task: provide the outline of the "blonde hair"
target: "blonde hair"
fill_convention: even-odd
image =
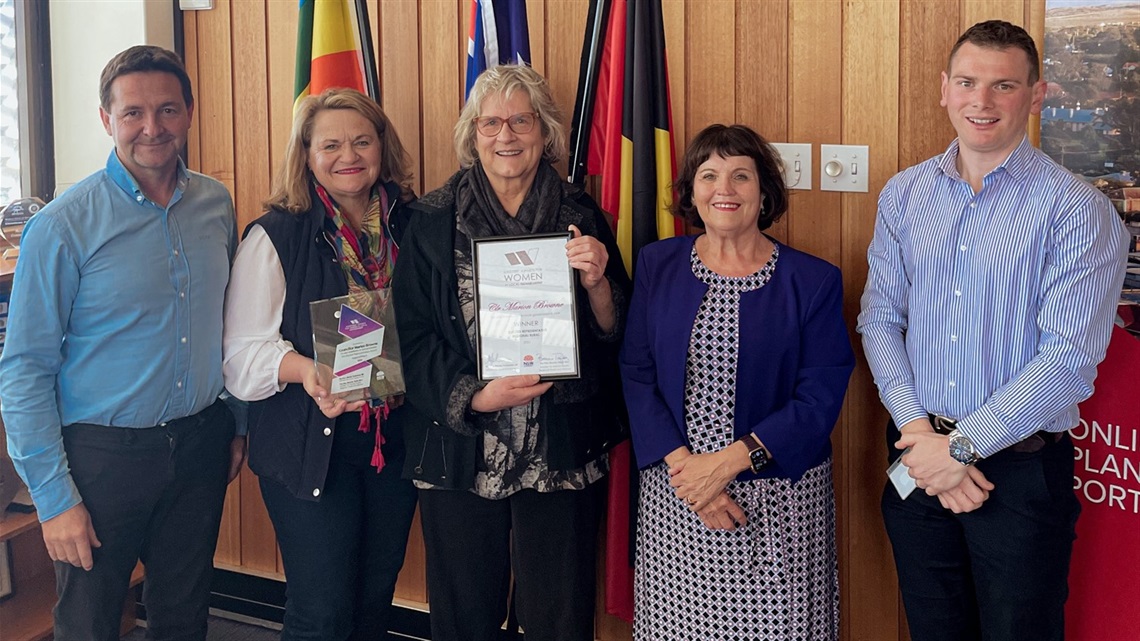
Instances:
[[[380,106],[369,97],[353,89],[337,88],[327,90],[321,94],[304,98],[299,104],[295,114],[283,164],[276,180],[274,191],[265,203],[265,207],[296,213],[306,212],[312,207],[311,192],[313,180],[308,164],[309,149],[316,115],[322,111],[336,109],[351,109],[362,115],[375,127],[381,148],[381,168],[378,183],[394,182],[399,186],[402,200],[413,196],[411,165],[408,155],[394,127]]]
[[[454,131],[454,139],[457,156],[462,167],[470,167],[478,162],[476,143],[477,130],[475,122],[480,115],[483,103],[489,96],[496,95],[508,100],[516,91],[525,91],[541,124],[544,141],[544,158],[553,164],[560,161],[567,153],[564,117],[552,95],[547,81],[529,66],[521,65],[500,65],[486,70],[477,79],[462,110]]]

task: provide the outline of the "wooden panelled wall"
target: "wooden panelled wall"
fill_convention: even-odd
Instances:
[[[870,193],[838,194],[817,189],[793,192],[790,211],[774,232],[786,242],[840,265],[845,276],[847,320],[853,329],[866,271],[865,252],[872,235],[878,191],[894,172],[941,152],[953,135],[939,101],[938,76],[949,48],[962,30],[980,20],[998,18],[1024,25],[1040,39],[1044,23],[1044,0],[663,0],[675,135],[679,151],[702,126],[716,122],[749,124],[773,141],[812,143],[818,169],[820,143],[866,144],[870,147]],[[216,0],[214,10],[184,13],[185,54],[198,99],[189,152],[192,167],[223,181],[234,195],[241,227],[258,215],[284,151],[291,123],[297,0]],[[457,167],[450,137],[462,96],[469,0],[368,0],[384,105],[413,158],[420,194],[440,185]],[[838,506],[843,638],[858,641],[906,639],[893,564],[878,508],[884,477],[884,413],[861,355],[834,439]],[[532,0],[528,3],[533,65],[549,79],[558,100],[569,115],[574,102],[588,0]],[[246,469],[230,490],[217,558],[219,566],[267,576],[281,576],[281,565],[254,476]],[[422,543],[414,533],[397,597],[413,605],[425,602]],[[629,639],[628,626],[599,614],[598,638]]]

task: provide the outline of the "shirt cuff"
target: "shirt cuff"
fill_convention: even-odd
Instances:
[[[447,405],[447,421],[450,428],[458,433],[468,436],[476,435],[491,428],[495,425],[498,412],[488,413],[472,412],[470,408],[472,397],[485,385],[473,376],[467,375],[461,375],[457,381],[451,392]]]
[[[621,340],[624,335],[624,329],[625,321],[622,310],[627,309],[627,303],[624,293],[613,279],[606,275],[611,291],[611,298],[613,302],[614,326],[610,332],[603,331],[592,313],[586,315],[588,324],[596,339],[602,343],[615,343]]]
[[[78,504],[82,503],[82,498],[69,473],[42,487],[31,496],[37,511],[38,520],[42,523],[59,515]]]
[[[900,385],[894,389],[882,392],[882,399],[885,406],[898,428],[915,419],[926,417],[927,413],[919,401],[914,387],[910,385]]]
[[[976,452],[983,458],[990,456],[1016,443],[1019,439],[1011,435],[1004,421],[987,405],[983,405],[958,422],[956,426],[961,433],[968,437],[975,447]]]

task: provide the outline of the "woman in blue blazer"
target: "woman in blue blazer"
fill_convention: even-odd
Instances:
[[[679,198],[673,210],[706,233],[657,242],[641,250],[620,364],[642,486],[635,581],[635,639],[834,639],[838,637],[838,592],[830,435],[840,411],[854,359],[842,314],[842,279],[837,267],[776,241],[763,233],[788,207],[778,153],[755,132],[744,126],[713,125],[698,134],[688,149],[676,185]]]

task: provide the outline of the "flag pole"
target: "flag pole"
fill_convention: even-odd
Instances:
[[[363,62],[365,81],[368,95],[378,103],[382,105],[378,82],[378,75],[375,52],[371,32],[368,9],[365,0],[354,0],[356,9],[358,28],[358,39],[361,45],[361,51]]]
[[[569,160],[568,175],[569,182],[580,185],[586,177],[590,133],[597,87],[597,78],[603,47],[603,41],[609,14],[610,0],[591,0],[583,48],[586,53],[580,62],[579,80],[571,127],[571,148]]]

